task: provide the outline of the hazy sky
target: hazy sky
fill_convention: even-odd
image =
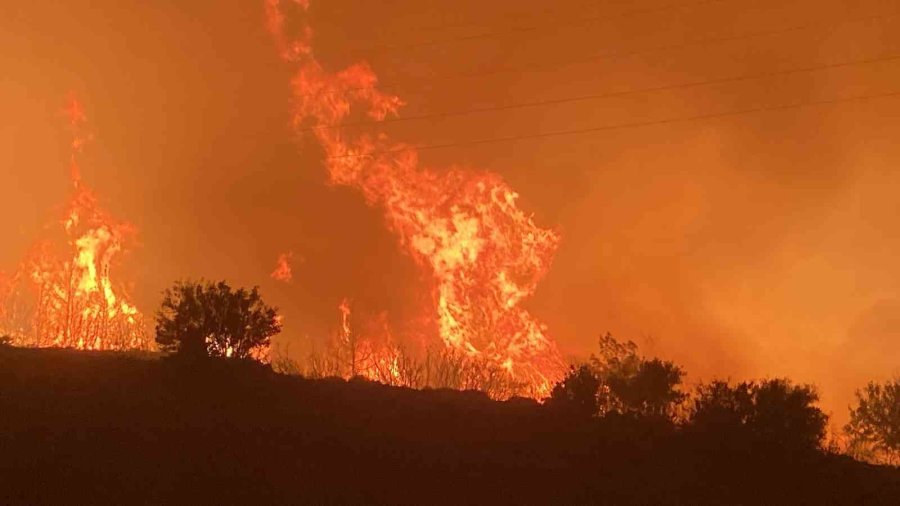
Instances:
[[[828,406],[841,418],[853,390],[866,380],[900,372],[900,203],[899,98],[887,97],[512,142],[489,143],[423,151],[428,166],[458,166],[501,173],[521,195],[521,203],[542,226],[558,229],[564,238],[552,270],[528,305],[568,354],[587,354],[604,331],[639,342],[643,349],[683,364],[695,376],[786,376],[819,384]],[[353,189],[329,187],[315,145],[296,141],[289,127],[289,70],[282,65],[264,28],[261,1],[70,1],[59,3],[3,2],[0,11],[0,179],[0,268],[11,270],[66,196],[67,134],[60,111],[70,91],[84,101],[94,138],[81,165],[84,175],[113,213],[139,227],[141,243],[124,265],[142,311],[152,314],[166,285],[181,277],[227,278],[237,284],[258,284],[287,317],[284,341],[302,343],[336,326],[339,300],[349,296],[363,315],[387,312],[397,324],[416,316],[428,287],[373,209]],[[384,130],[412,143],[439,144],[668,120],[900,91],[900,9],[895,1],[681,1],[678,8],[663,0],[587,2],[403,0],[312,2],[319,58],[335,68],[366,59],[388,88],[408,101],[403,115],[414,116],[678,85],[683,87],[544,106],[392,123]],[[288,286],[268,279],[280,252],[295,252],[294,282]],[[690,86],[745,76],[757,78]]]

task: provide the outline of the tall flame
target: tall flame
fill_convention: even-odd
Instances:
[[[540,228],[517,205],[517,194],[497,175],[456,169],[440,170],[420,167],[416,148],[391,141],[384,133],[348,135],[340,128],[352,114],[364,114],[376,122],[397,114],[403,100],[376,89],[377,77],[366,63],[359,63],[334,73],[326,71],[313,55],[311,28],[304,24],[293,39],[286,34],[283,0],[265,0],[267,22],[283,58],[297,69],[293,81],[293,124],[299,133],[313,132],[323,149],[331,183],[359,188],[369,204],[382,207],[388,225],[414,260],[431,274],[433,281],[433,307],[439,333],[446,346],[479,359],[488,359],[507,370],[516,380],[528,383],[537,394],[544,394],[565,369],[555,344],[546,334],[546,330],[520,303],[534,292],[535,288],[548,269],[560,238],[555,232]],[[310,8],[307,0],[293,0],[294,6],[304,13]]]
[[[122,253],[124,244],[135,235],[131,224],[116,221],[101,208],[94,193],[83,184],[77,159],[88,139],[82,133],[86,116],[80,103],[73,99],[66,109],[74,133],[71,149],[70,174],[72,193],[62,219],[51,227],[61,238],[40,240],[31,249],[12,277],[7,277],[0,293],[0,333],[9,335],[15,345],[41,347],[49,346],[101,350],[148,349],[152,345],[147,337],[140,312],[129,302],[122,289],[113,283],[110,274],[114,260]]]

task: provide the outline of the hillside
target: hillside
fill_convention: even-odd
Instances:
[[[524,504],[897,504],[900,497],[900,471],[866,465],[845,457],[821,454],[783,455],[681,432],[665,424],[616,417],[581,423],[566,419],[527,399],[495,402],[476,392],[415,391],[359,381],[311,380],[279,375],[262,366],[221,361],[186,364],[151,356],[0,348],[0,502],[7,504],[76,503],[231,503]]]

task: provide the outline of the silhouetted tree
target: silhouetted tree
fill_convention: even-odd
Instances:
[[[690,421],[692,426],[702,431],[728,429],[741,429],[745,427],[750,419],[753,408],[753,383],[743,382],[732,387],[728,382],[716,380],[708,384],[698,387],[696,396],[694,398]]]
[[[598,391],[600,387],[600,381],[596,376],[592,368],[585,364],[577,368],[572,366],[564,379],[555,385],[547,402],[547,406],[567,414],[585,418],[592,417],[598,413]]]
[[[680,368],[671,362],[658,359],[646,360],[642,359],[634,373],[630,375],[614,374],[605,379],[610,391],[620,402],[621,411],[645,416],[672,417],[675,407],[682,403],[687,395],[678,390],[684,374]]]
[[[751,417],[751,426],[758,437],[765,441],[772,442],[784,447],[815,448],[820,447],[825,437],[828,418],[815,404],[820,400],[814,387],[810,385],[793,385],[788,379],[773,379],[756,384],[754,391],[754,410]]]
[[[600,338],[598,354],[591,356],[590,364],[600,383],[598,395],[598,407],[601,414],[610,413],[627,413],[645,416],[673,416],[676,407],[684,401],[687,395],[679,390],[684,374],[681,368],[670,362],[657,359],[644,359],[637,354],[637,346],[633,341],[619,342],[608,333]]]
[[[819,448],[824,440],[827,417],[816,405],[819,398],[814,388],[808,385],[794,385],[787,379],[775,379],[759,382],[742,382],[732,387],[727,382],[717,381],[699,387],[694,402],[689,426],[698,432],[708,434],[715,433],[752,442],[763,443],[782,449],[810,449]]]
[[[276,310],[263,302],[256,287],[249,291],[242,289],[234,290],[224,282],[214,283],[179,282],[172,288],[166,290],[161,308],[156,315],[156,341],[163,350],[187,356],[205,356],[239,358],[250,358],[257,357],[270,346],[270,338],[280,332],[281,326]]]
[[[637,346],[633,341],[621,342],[615,339],[611,334],[607,333],[599,339],[597,354],[591,354],[590,363],[596,373],[602,378],[615,375],[622,376],[630,376],[637,372],[641,359],[637,353]]]
[[[850,409],[850,422],[845,426],[845,431],[851,439],[851,444],[870,446],[879,454],[880,459],[888,463],[895,463],[900,462],[900,377],[882,385],[871,381],[865,389],[856,393],[857,401],[857,406]]]

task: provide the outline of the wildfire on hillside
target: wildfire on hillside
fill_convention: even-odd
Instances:
[[[141,313],[130,301],[121,283],[116,283],[111,276],[112,268],[136,233],[132,225],[116,220],[101,207],[95,194],[81,179],[78,157],[88,139],[82,132],[86,118],[81,104],[73,98],[66,110],[73,132],[70,167],[71,194],[61,218],[49,225],[47,236],[35,242],[24,259],[10,275],[3,276],[0,285],[0,335],[8,335],[14,345],[32,347],[61,347],[85,350],[118,350],[151,349],[152,342],[147,335]]]
[[[338,327],[322,349],[314,349],[303,366],[289,359],[275,364],[283,370],[299,372],[314,378],[334,377],[353,378],[359,377],[389,385],[421,389],[426,388],[468,390],[477,390],[497,399],[505,399],[515,396],[544,397],[546,393],[541,383],[531,383],[522,378],[517,378],[494,357],[481,353],[473,353],[446,345],[441,341],[418,343],[418,350],[397,340],[389,325],[386,313],[367,319],[361,329],[354,325],[350,301],[344,299],[338,307],[340,317]]]
[[[415,147],[395,142],[382,133],[349,135],[340,127],[353,115],[363,115],[376,122],[397,114],[403,100],[377,90],[377,77],[367,64],[359,63],[337,72],[326,71],[313,54],[311,28],[304,24],[296,37],[286,34],[284,9],[287,3],[279,0],[265,0],[268,25],[283,58],[294,67],[293,90],[293,124],[298,133],[312,133],[321,145],[331,182],[360,189],[368,204],[382,208],[388,226],[406,251],[431,278],[433,313],[441,343],[453,354],[504,370],[510,378],[527,385],[535,396],[545,395],[564,371],[564,362],[545,328],[520,303],[533,293],[548,269],[560,238],[556,232],[538,227],[531,218],[517,206],[517,194],[496,174],[457,169],[441,170],[420,166]],[[302,13],[309,9],[309,0],[291,0]]]

